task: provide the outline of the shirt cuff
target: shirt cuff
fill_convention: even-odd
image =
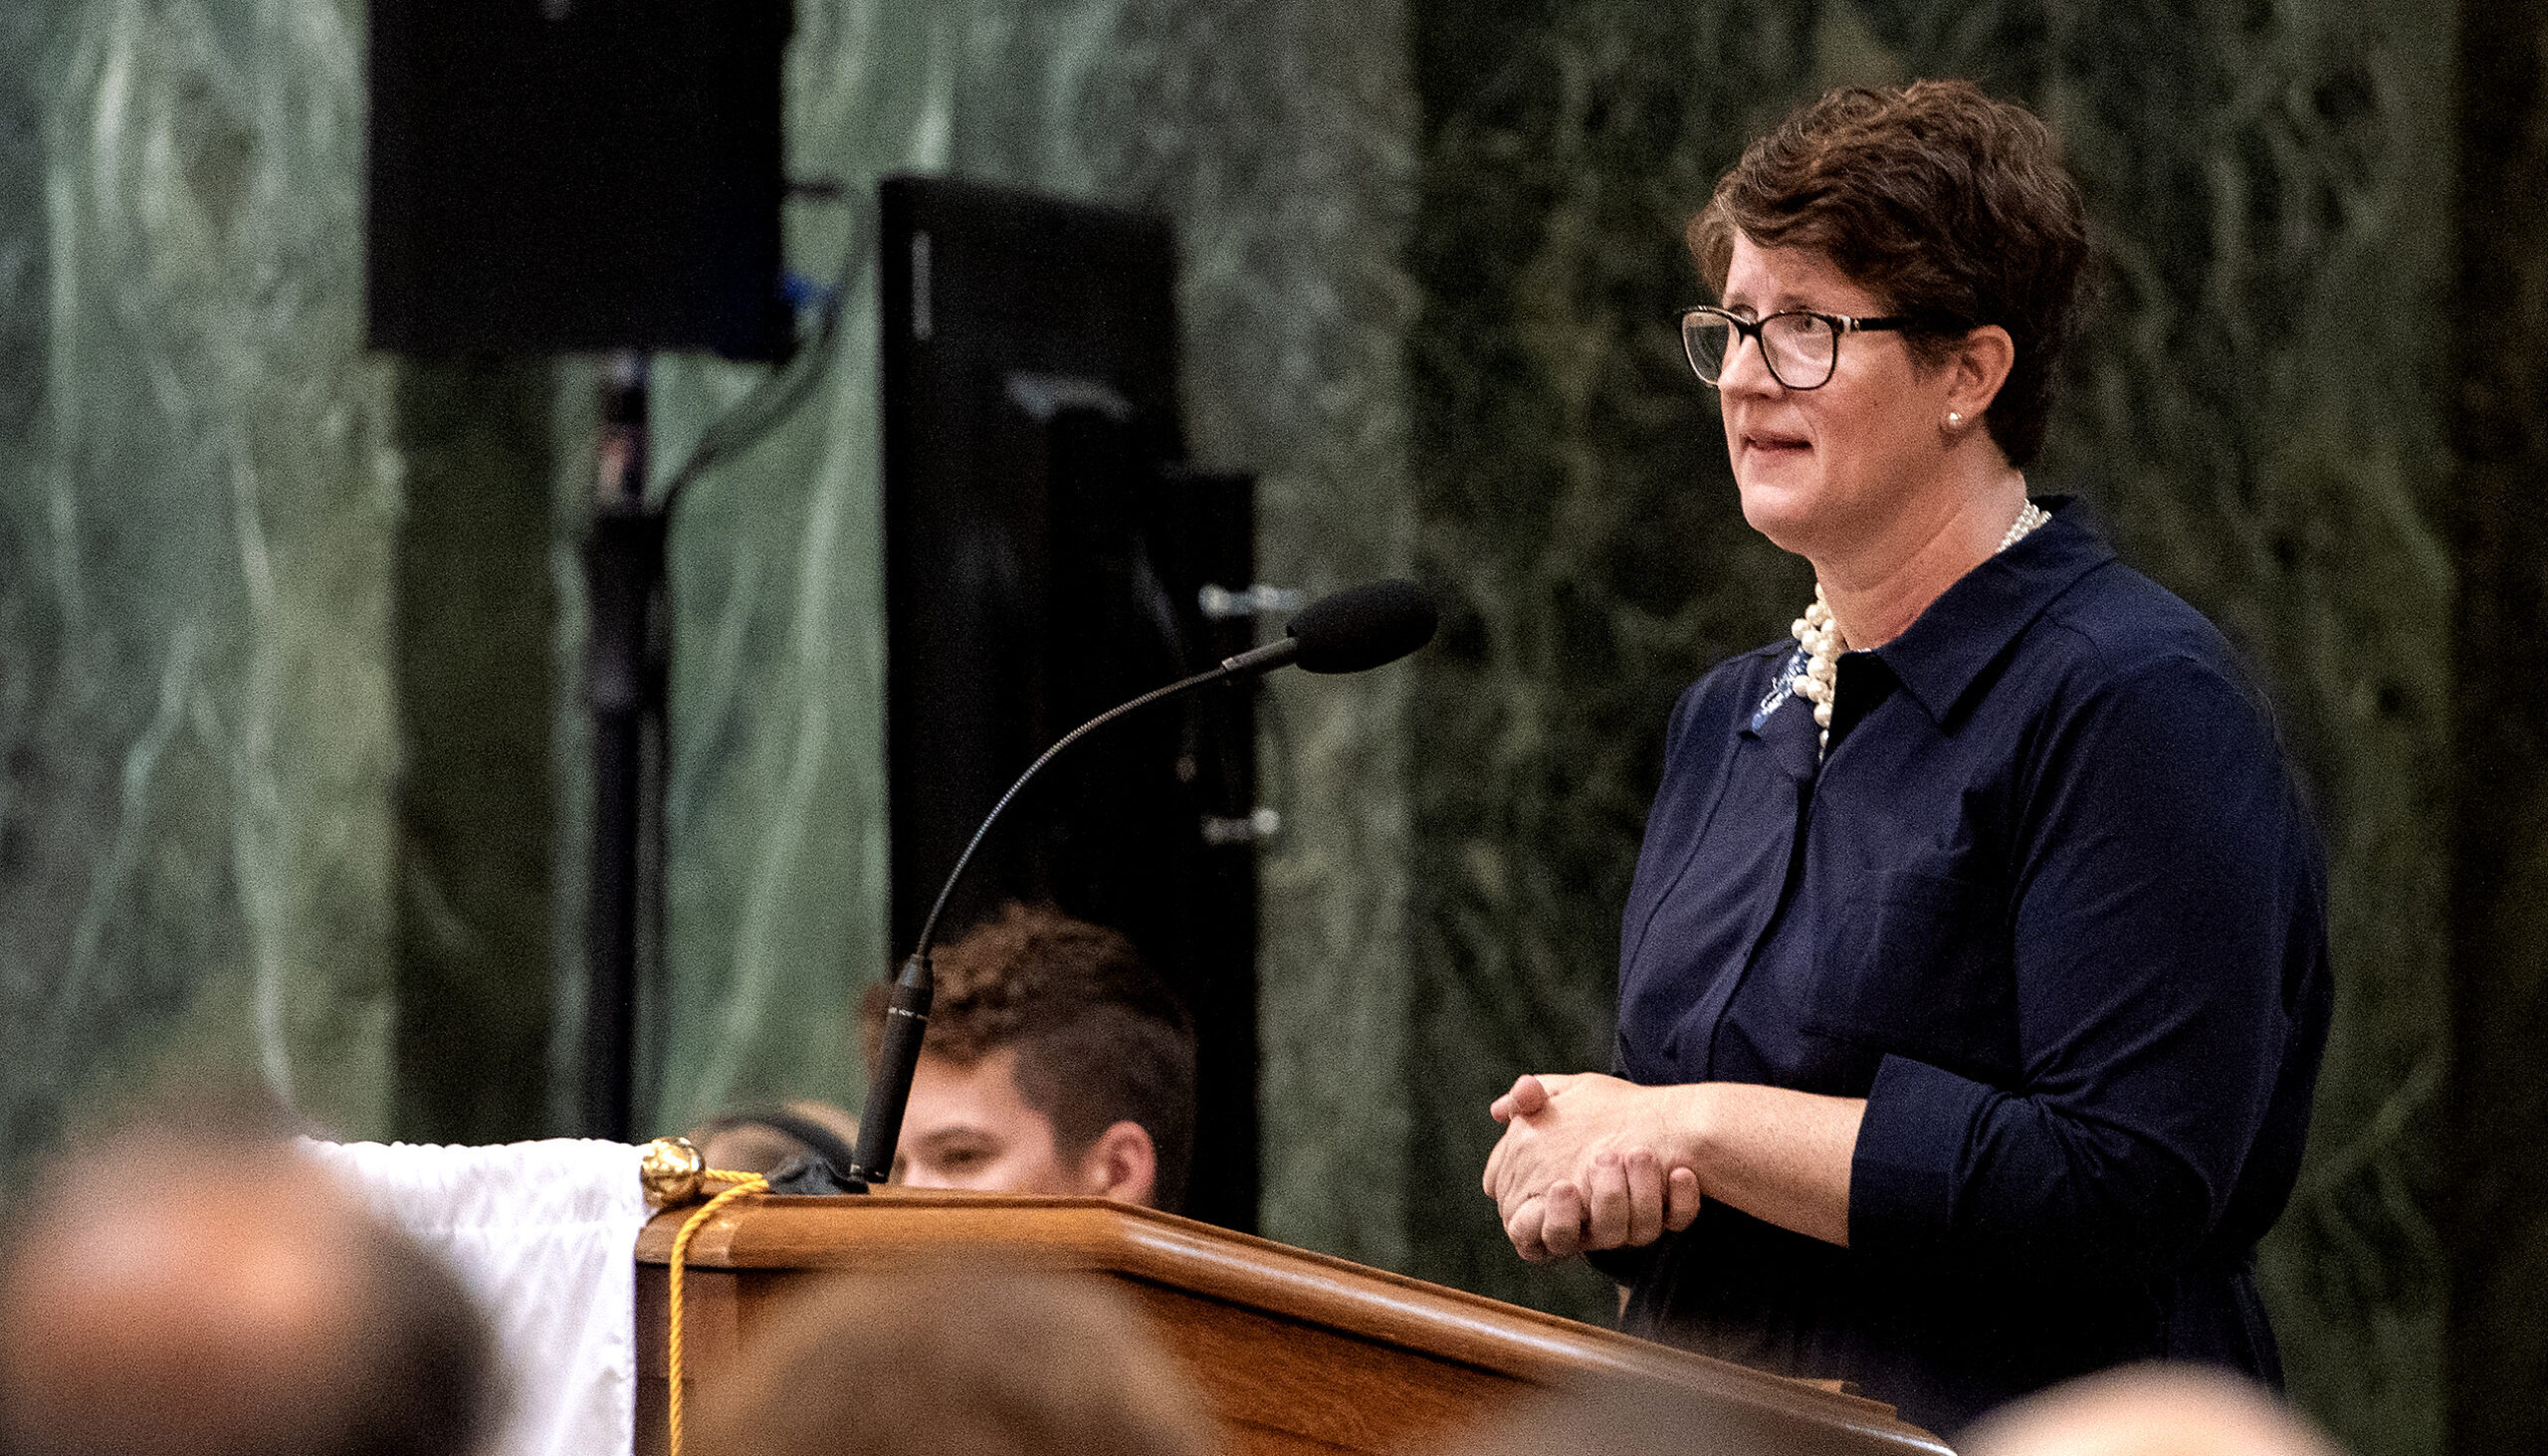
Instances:
[[[1644,1246],[1586,1252],[1587,1261],[1597,1271],[1618,1285],[1631,1286],[1643,1280],[1653,1266],[1662,1244],[1658,1243]]]
[[[1920,1062],[1889,1054],[1883,1058],[1868,1098],[1852,1157],[1848,1229],[1851,1250],[1875,1256],[1923,1254],[1937,1250],[1950,1236],[1974,1131],[1995,1091],[1987,1086]]]

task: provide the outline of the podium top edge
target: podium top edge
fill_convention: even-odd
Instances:
[[[1656,1344],[1612,1331],[1168,1213],[1096,1197],[898,1190],[863,1196],[748,1195],[718,1211],[695,1237],[685,1264],[693,1270],[826,1270],[845,1274],[925,1272],[955,1263],[1115,1277],[1269,1314],[1542,1385],[1576,1374],[1620,1374],[1701,1389],[1721,1399],[1800,1414],[1848,1430],[1878,1449],[1951,1456],[1950,1449],[1881,1402]],[[649,1221],[634,1250],[639,1265],[663,1265],[693,1207],[669,1209]]]

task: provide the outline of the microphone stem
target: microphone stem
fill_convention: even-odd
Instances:
[[[1014,798],[1047,763],[1092,731],[1140,709],[1232,675],[1229,662],[1161,688],[1115,708],[1080,726],[1050,746],[1021,773],[978,826],[941,890],[921,931],[915,955],[924,958],[930,954],[941,918],[976,851]]]
[[[915,951],[904,964],[890,995],[886,1023],[861,1120],[861,1130],[848,1175],[861,1189],[888,1181],[935,992],[931,954],[941,918],[977,850],[1009,805],[1045,765],[1089,733],[1140,709],[1209,684],[1282,665],[1297,655],[1297,644],[1288,639],[1225,660],[1219,665],[1127,702],[1080,726],[1050,746],[1017,777],[978,826],[943,886],[925,922]]]

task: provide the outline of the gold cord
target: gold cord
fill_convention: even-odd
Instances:
[[[675,1239],[669,1262],[668,1371],[669,1375],[668,1456],[682,1456],[684,1439],[684,1268],[687,1251],[695,1235],[712,1215],[738,1196],[767,1190],[768,1182],[761,1175],[704,1168],[701,1175],[708,1180],[727,1181],[732,1184],[709,1199],[688,1218]]]

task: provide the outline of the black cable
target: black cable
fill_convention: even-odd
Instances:
[[[977,828],[942,888],[921,931],[914,956],[926,958],[934,945],[936,931],[943,913],[976,850],[1011,802],[1044,765],[1088,733],[1135,711],[1233,674],[1232,667],[1226,663],[1159,689],[1120,706],[1088,722],[1055,742],[1017,777]]]
[[[875,242],[875,208],[858,208],[853,211],[850,238],[838,280],[823,311],[813,338],[799,347],[794,357],[755,386],[753,390],[710,425],[681,466],[672,473],[658,497],[657,509],[669,519],[693,484],[734,457],[745,452],[792,413],[815,382],[826,375],[833,358],[841,319],[854,283],[862,275]]]

